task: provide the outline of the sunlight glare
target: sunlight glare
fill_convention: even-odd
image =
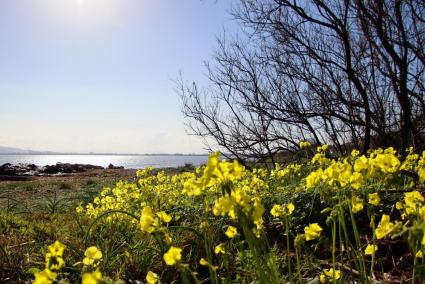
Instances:
[[[87,28],[117,22],[120,15],[120,1],[116,0],[47,0],[38,2],[43,4],[43,9],[48,17],[65,25],[76,25],[74,24],[82,25]]]

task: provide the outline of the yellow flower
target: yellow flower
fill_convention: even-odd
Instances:
[[[295,207],[293,203],[290,203],[286,205],[287,213],[289,215],[291,215],[295,209]]]
[[[354,157],[355,157],[359,156],[360,152],[359,150],[355,149],[354,148],[351,152],[351,156]]]
[[[277,204],[275,204],[270,211],[271,215],[274,217],[279,217],[283,215],[283,213],[282,206]]]
[[[377,245],[369,244],[368,244],[365,250],[365,254],[368,255],[372,255],[378,250],[378,246]]]
[[[307,141],[300,141],[299,144],[300,149],[307,148],[311,146],[311,143]]]
[[[323,270],[323,274],[321,274],[325,276],[325,279],[328,278],[329,278],[337,280],[340,278],[340,270],[335,270],[332,268],[331,268],[327,270],[325,269]]]
[[[369,168],[369,162],[368,158],[367,158],[363,155],[362,155],[355,160],[354,165],[354,169],[356,172],[360,172]]]
[[[314,223],[304,228],[304,230],[306,238],[307,241],[315,239],[319,237],[322,230],[324,230],[317,224],[319,223]]]
[[[208,266],[209,265],[208,261],[204,258],[201,258],[199,262],[200,264],[204,266]]]
[[[394,173],[399,169],[400,163],[399,159],[392,153],[382,153],[384,154],[379,154],[375,157],[373,162],[375,167],[379,169],[384,173]]]
[[[166,263],[166,264],[171,266],[175,264],[179,261],[180,261],[182,256],[181,255],[182,250],[183,249],[172,246],[171,246],[169,250],[163,255],[163,258]]]
[[[225,233],[228,238],[234,238],[237,234],[238,233],[236,228],[232,226],[229,226]]]
[[[322,179],[323,173],[324,175],[322,168],[319,168],[319,169],[310,173],[306,178],[306,188],[308,189],[313,187],[320,183]]]
[[[95,284],[99,283],[102,279],[102,275],[100,271],[97,270],[91,273],[84,273],[82,277],[82,284]]]
[[[254,231],[257,238],[261,237],[260,236],[260,233],[263,228],[263,225],[264,221],[262,217],[263,214],[265,210],[263,204],[262,206],[261,199],[258,197],[254,197],[253,200],[254,200],[252,216],[253,223],[257,226],[256,227]]]
[[[286,205],[281,205],[275,204],[270,211],[271,215],[276,218],[281,217],[285,215],[291,215],[293,212],[295,208],[295,206],[291,203],[290,203]]]
[[[381,220],[376,229],[375,232],[377,239],[380,239],[384,237],[390,233],[394,228],[395,224],[390,221],[390,217],[388,215],[384,214],[383,213]]]
[[[363,184],[363,176],[362,174],[358,172],[354,172],[350,177],[350,182],[351,186],[355,189],[360,189]]]
[[[356,196],[353,196],[351,200],[352,212],[355,213],[359,212],[363,210],[363,200],[360,198]]]
[[[166,223],[169,223],[172,219],[173,218],[164,211],[161,211],[157,213],[157,215],[160,219],[162,221]]]
[[[61,257],[63,256],[64,248],[65,250],[65,245],[64,245],[58,241],[54,241],[56,242],[48,247],[49,253],[50,253],[52,257],[57,257],[55,256]]]
[[[328,150],[329,149],[329,145],[325,144],[324,145],[317,147],[317,152],[324,152]]]
[[[423,254],[421,250],[419,250],[415,255],[416,258],[423,258]]]
[[[97,247],[94,246],[88,247],[85,252],[85,257],[83,260],[83,264],[86,265],[91,265],[102,258],[102,253]]]
[[[158,282],[159,276],[155,273],[151,271],[148,271],[148,272],[146,276],[146,280],[148,284],[154,284]]]
[[[222,254],[226,253],[225,252],[224,245],[225,244],[221,243],[220,244],[216,246],[214,250],[215,254],[217,254],[217,255],[221,253]]]
[[[46,258],[45,256],[46,264],[46,268],[50,269],[51,270],[60,270],[65,264],[65,263],[62,257],[58,256],[52,256],[51,253],[46,253]]]
[[[202,183],[198,181],[193,179],[194,180],[187,180],[184,184],[183,194],[184,193],[185,193],[190,196],[197,196],[201,195],[203,187]]]
[[[379,204],[381,200],[378,194],[379,193],[371,193],[373,194],[368,194],[368,199],[369,199],[368,203],[375,206],[379,205]]]
[[[216,216],[222,215],[224,216],[225,214],[233,210],[234,204],[231,198],[227,196],[223,197],[221,197],[216,200],[214,206],[213,210],[213,214]]]
[[[418,170],[419,180],[421,183],[425,183],[425,168],[419,168]]]
[[[424,201],[424,197],[419,192],[415,190],[415,191],[405,193],[404,201],[406,206],[405,209],[406,214],[416,214],[417,212],[418,205],[420,206],[422,205]]]
[[[153,232],[155,228],[153,227],[156,225],[156,221],[152,212],[152,210],[149,206],[145,206],[141,213],[140,222],[141,230],[148,233],[152,233]]]
[[[46,269],[40,272],[38,272],[34,274],[35,278],[33,282],[33,284],[49,284],[53,283],[54,280],[55,282],[57,275],[57,273],[53,272],[50,270],[46,268]]]

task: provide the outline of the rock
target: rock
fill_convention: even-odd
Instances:
[[[56,163],[56,165],[51,165],[45,166],[44,170],[42,172],[47,174],[68,173],[84,172],[89,170],[98,169],[103,169],[103,167],[99,166],[84,164],[78,164],[60,163]]]
[[[108,167],[108,169],[124,169],[124,167],[122,166],[114,166],[111,162]]]
[[[100,166],[82,164],[57,163],[56,165],[48,165],[43,167],[39,167],[33,164],[20,164],[14,165],[7,163],[0,166],[0,175],[5,176],[38,176],[43,175],[66,174],[70,174],[80,172],[85,172],[89,170],[98,169],[104,169]]]
[[[11,164],[9,163],[7,163],[0,166],[0,175],[15,175],[16,171],[15,167]]]

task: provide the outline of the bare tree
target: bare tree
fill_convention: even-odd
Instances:
[[[424,78],[425,2],[410,0],[343,0],[322,1],[316,0],[295,1],[285,0],[241,0],[232,13],[243,29],[244,37],[229,38],[226,34],[218,40],[218,48],[212,61],[206,65],[211,86],[202,92],[196,84],[190,85],[180,80],[179,90],[183,104],[183,112],[193,133],[205,137],[213,138],[218,146],[241,160],[255,156],[265,161],[275,158],[277,153],[296,151],[298,141],[307,139],[317,144],[330,143],[340,153],[346,153],[350,147],[359,147],[365,152],[372,146],[423,147],[425,106],[424,101]]]

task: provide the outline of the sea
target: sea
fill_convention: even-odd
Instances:
[[[53,165],[59,162],[61,163],[82,164],[99,165],[97,166],[107,167],[111,164],[115,166],[122,166],[128,169],[141,169],[150,166],[157,168],[178,167],[187,164],[198,166],[206,163],[208,159],[208,155],[105,155],[91,154],[79,155],[68,154],[64,155],[50,154],[0,154],[0,165],[7,163],[13,164],[15,165],[20,163],[25,164],[34,164],[38,166]]]

